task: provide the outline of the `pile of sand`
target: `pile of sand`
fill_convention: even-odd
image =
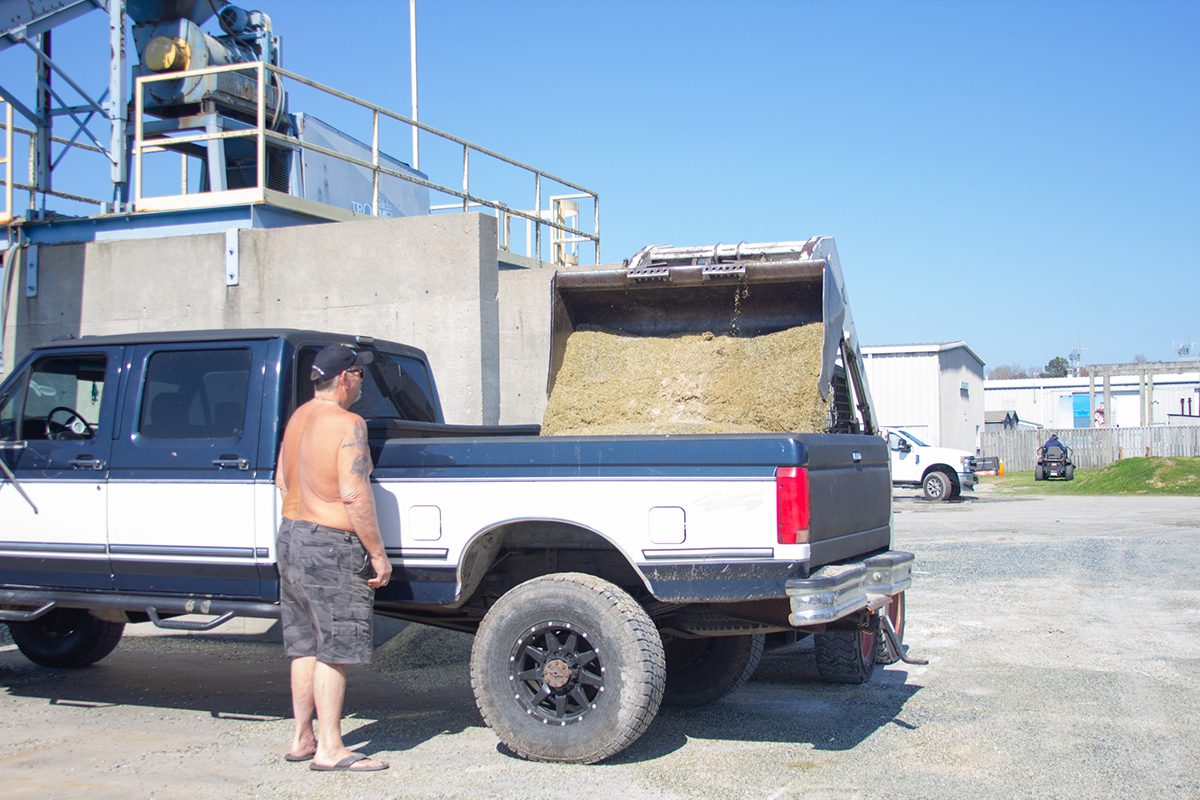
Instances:
[[[823,333],[821,324],[810,324],[756,337],[740,338],[709,333],[668,337],[634,337],[583,327],[568,337],[563,362],[550,396],[542,427],[543,435],[565,435],[824,432],[828,424],[828,406],[818,391]]]

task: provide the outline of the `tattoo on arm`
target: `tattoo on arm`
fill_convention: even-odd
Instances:
[[[352,475],[365,478],[369,476],[372,470],[372,466],[369,449],[367,429],[364,421],[360,420],[354,425],[354,439],[343,444],[343,448],[352,448],[356,451],[351,467]]]
[[[352,470],[353,474],[359,477],[366,478],[369,476],[372,470],[369,455],[365,450],[357,454],[352,465]]]

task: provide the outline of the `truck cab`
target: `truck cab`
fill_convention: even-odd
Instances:
[[[937,501],[948,501],[958,498],[964,489],[973,490],[977,480],[975,456],[966,451],[928,445],[906,430],[884,430],[887,439],[893,487],[920,487],[926,500]]]
[[[0,586],[34,586],[163,598],[213,596],[232,602],[274,603],[278,596],[273,543],[278,516],[274,474],[276,450],[283,423],[295,406],[311,397],[311,383],[298,379],[321,346],[350,338],[317,332],[231,330],[91,337],[36,347],[0,389],[0,457],[8,474],[0,476]],[[378,363],[361,404],[364,414],[399,416],[418,422],[441,423],[442,415],[423,354],[404,345],[371,341]]]

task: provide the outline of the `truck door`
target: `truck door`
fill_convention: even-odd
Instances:
[[[106,545],[107,479],[114,429],[117,388],[122,347],[42,351],[8,386],[0,401],[0,457],[16,482],[0,469],[0,583],[78,589],[108,589],[113,586]]]
[[[109,545],[116,590],[163,594],[200,594],[259,599],[264,593],[255,560],[266,555],[256,550],[256,477],[261,466],[257,461],[267,342],[229,342],[146,345],[133,348],[129,362],[130,375],[120,421],[119,439],[114,443],[110,476]]]
[[[917,445],[894,432],[888,431],[888,443],[893,481],[920,481],[922,469]],[[905,442],[905,446],[901,446],[901,442]]]

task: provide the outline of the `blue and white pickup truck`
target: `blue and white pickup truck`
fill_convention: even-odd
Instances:
[[[111,653],[129,621],[190,630],[209,629],[236,616],[271,618],[279,615],[275,538],[281,507],[273,482],[277,451],[288,414],[312,395],[308,364],[322,346],[339,341],[375,353],[356,410],[368,421],[377,509],[394,578],[376,597],[376,614],[474,632],[471,679],[482,716],[512,750],[531,759],[591,763],[622,751],[649,726],[662,700],[693,705],[714,701],[745,681],[758,662],[766,636],[814,636],[819,669],[830,681],[863,682],[877,662],[902,658],[903,592],[910,584],[911,554],[891,550],[891,499],[887,444],[868,430],[796,434],[681,436],[540,437],[536,427],[489,427],[445,425],[431,369],[422,351],[384,340],[299,330],[229,330],[92,337],[43,345],[29,353],[0,386],[0,611],[22,653],[44,666],[85,666]],[[839,325],[834,336],[843,358],[829,385],[846,393],[857,362]],[[830,280],[829,269],[809,265],[807,281]]]

